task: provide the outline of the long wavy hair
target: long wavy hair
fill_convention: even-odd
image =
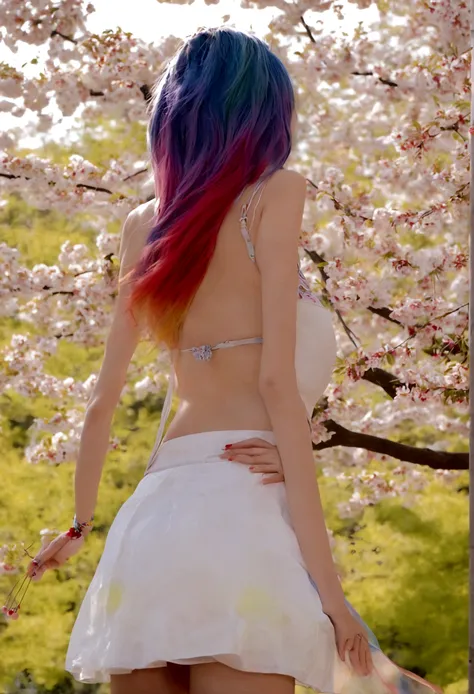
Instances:
[[[125,279],[133,283],[129,306],[138,322],[143,322],[154,339],[171,347],[176,346],[185,314],[204,276],[215,249],[219,229],[232,204],[245,187],[283,167],[291,151],[291,124],[294,107],[294,91],[286,68],[263,41],[252,35],[228,28],[219,28],[200,31],[184,42],[154,87],[147,137],[154,175],[156,196],[159,203],[146,244],[138,263]]]

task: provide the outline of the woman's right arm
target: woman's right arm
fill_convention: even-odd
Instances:
[[[308,425],[306,410],[298,390],[295,365],[296,331],[298,291],[298,240],[301,228],[306,186],[305,178],[294,171],[282,170],[274,174],[269,181],[262,199],[263,204],[256,242],[256,260],[261,275],[262,287],[263,339],[259,387],[272,425],[284,472],[288,507],[292,523],[307,570],[317,586],[324,612],[331,618],[336,627],[339,654],[343,657],[345,650],[354,647],[350,640],[360,629],[360,625],[348,619],[348,612],[332,556],[315,471],[311,435]],[[336,623],[340,614],[344,627],[338,631]],[[360,668],[361,674],[366,674],[367,666],[364,653],[364,666]],[[352,659],[354,665],[359,669],[358,658]],[[340,643],[341,635],[346,642]]]

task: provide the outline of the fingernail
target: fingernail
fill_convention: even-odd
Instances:
[[[228,457],[229,462],[230,461],[234,460],[234,458],[232,457]]]
[[[249,470],[253,470],[256,468],[254,466],[250,466],[249,469]]]
[[[228,449],[232,447],[232,444],[229,444],[225,445],[224,449]]]

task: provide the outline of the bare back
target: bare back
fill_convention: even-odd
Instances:
[[[258,387],[261,352],[261,344],[248,344],[229,349],[216,350],[209,362],[197,361],[190,352],[172,351],[172,361],[176,375],[179,406],[166,435],[165,440],[201,431],[235,429],[270,429],[271,425]],[[242,206],[250,200],[255,186],[250,186],[234,204],[225,219],[219,232],[215,251],[202,282],[185,317],[179,343],[181,350],[205,343],[215,344],[222,341],[262,335],[261,280],[257,267],[250,261],[246,245],[239,228]],[[256,196],[248,209],[249,231],[255,244],[261,206]],[[150,228],[153,210],[152,205],[146,212]]]
[[[265,429],[272,428],[258,387],[261,352],[261,344],[248,344],[228,349],[216,350],[208,362],[196,361],[190,352],[174,352],[173,360],[177,378],[180,405],[167,433],[166,439],[200,431],[234,429]],[[239,228],[242,207],[251,197],[254,186],[251,186],[231,208],[219,231],[215,252],[205,275],[186,316],[180,339],[180,347],[185,348],[204,343],[216,344],[220,341],[262,336],[261,280],[257,267],[250,261],[246,245]],[[260,206],[256,197],[248,210],[249,229],[254,245],[258,227]]]

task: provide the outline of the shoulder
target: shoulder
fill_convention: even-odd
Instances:
[[[303,175],[296,171],[291,169],[280,169],[269,178],[266,188],[267,195],[277,197],[279,200],[281,195],[286,198],[289,196],[295,196],[298,198],[305,197],[306,191],[306,179]]]
[[[123,225],[120,242],[120,259],[126,262],[127,266],[132,265],[137,262],[145,245],[152,227],[152,223],[154,215],[155,200],[150,201],[140,205],[128,214]]]
[[[306,196],[306,178],[298,172],[290,169],[281,169],[270,176],[264,189],[262,211],[260,221],[259,235],[263,238],[267,237],[270,242],[277,236],[293,236],[296,230],[299,237]]]
[[[255,245],[258,268],[263,271],[265,265],[275,267],[280,272],[282,267],[288,267],[288,273],[292,272],[294,268],[294,259],[298,260],[298,240],[300,235],[306,194],[306,180],[304,176],[293,170],[282,169],[276,172],[268,179],[264,192],[262,208]]]
[[[129,235],[135,232],[141,232],[143,233],[151,230],[151,227],[155,209],[155,199],[154,199],[140,205],[129,213],[125,221],[124,228],[124,233]]]
[[[140,252],[145,245],[147,239],[152,227],[152,222],[154,215],[155,199],[142,204],[130,211],[124,222],[121,239],[121,247]]]

